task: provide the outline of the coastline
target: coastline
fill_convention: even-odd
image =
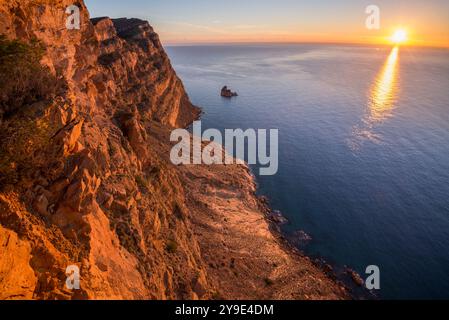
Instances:
[[[306,256],[288,242],[279,229],[276,223],[268,218],[271,209],[264,204],[256,194],[256,184],[249,169],[246,165],[238,167],[226,168],[228,176],[223,177],[222,168],[212,168],[220,174],[221,180],[214,177],[206,183],[209,193],[221,195],[221,199],[217,198],[210,211],[215,215],[215,221],[211,222],[212,226],[223,221],[224,233],[217,229],[212,229],[215,234],[210,240],[215,241],[223,239],[223,251],[231,257],[231,265],[236,281],[232,281],[232,286],[246,282],[246,286],[255,288],[243,295],[241,291],[236,297],[235,288],[227,289],[231,292],[227,298],[250,299],[273,299],[277,300],[304,299],[349,299],[350,295],[345,288],[331,277],[328,272],[316,265],[312,259]],[[198,241],[201,247],[205,248],[206,256],[205,260],[210,265],[210,260],[215,260],[208,253],[208,237],[200,236]],[[234,191],[234,198],[232,198],[233,191],[229,190],[226,184],[230,181],[235,181],[236,176],[242,177],[237,182],[242,191],[238,190]],[[201,232],[207,232],[203,218],[198,222],[197,211],[192,219]],[[215,266],[208,272],[214,279],[214,273],[221,277],[223,272],[218,271]],[[232,266],[232,259],[240,260],[241,265],[236,264]],[[189,172],[205,170],[198,168],[198,170],[190,168]],[[238,276],[240,272],[244,272],[244,276]],[[239,251],[249,253],[240,255]],[[225,204],[220,208],[220,202]]]
[[[183,185],[187,208],[190,212],[190,227],[196,237],[200,252],[206,266],[207,281],[212,291],[209,299],[229,299],[248,300],[252,299],[285,300],[317,300],[352,299],[344,285],[332,277],[330,273],[316,264],[313,259],[305,255],[285,238],[274,221],[268,217],[272,211],[267,202],[257,195],[257,183],[255,178],[247,164],[234,165],[180,165],[176,167]],[[156,140],[168,140],[169,133],[162,128],[156,130],[153,126]],[[168,155],[170,146],[165,146],[161,153]],[[170,161],[167,155],[166,162]]]

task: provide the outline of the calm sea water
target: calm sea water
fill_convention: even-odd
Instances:
[[[283,228],[286,234],[291,235],[302,229],[313,238],[303,249],[309,254],[321,256],[336,266],[348,265],[363,275],[368,265],[378,265],[381,272],[381,298],[449,298],[449,51],[436,49],[382,48],[351,46],[300,45],[239,45],[235,46],[212,46],[168,47],[168,53],[193,102],[204,109],[203,128],[279,128],[279,172],[276,176],[258,177],[261,193],[269,196],[273,207],[281,211],[291,222]],[[239,92],[239,97],[230,100],[219,97],[219,90],[225,84]]]

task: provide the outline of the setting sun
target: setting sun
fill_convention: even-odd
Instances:
[[[407,32],[403,29],[397,29],[394,33],[391,38],[391,41],[396,44],[400,44],[405,43],[408,39]]]

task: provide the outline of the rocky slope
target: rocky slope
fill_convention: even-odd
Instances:
[[[171,128],[185,126],[199,116],[199,109],[192,105],[156,34],[148,23],[142,20],[98,18],[91,21],[83,1],[76,2],[81,9],[81,30],[67,30],[65,9],[73,2],[66,0],[0,0],[0,34],[7,36],[2,42],[2,61],[11,61],[13,71],[22,65],[9,60],[7,53],[16,50],[17,60],[36,38],[45,50],[41,60],[42,70],[33,65],[33,74],[44,73],[45,85],[23,80],[20,86],[2,88],[0,115],[0,299],[153,299],[270,298],[345,298],[346,292],[304,257],[291,251],[272,233],[254,193],[254,183],[246,166],[173,166],[168,159],[170,144],[168,136]],[[81,271],[81,290],[68,290],[65,285],[67,265],[78,265]],[[27,92],[30,97],[13,106],[10,101],[18,101],[18,97],[7,97],[18,92]]]

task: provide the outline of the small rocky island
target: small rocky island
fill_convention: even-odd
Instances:
[[[234,97],[239,95],[235,92],[233,92],[226,86],[224,86],[221,90],[221,96],[224,97],[229,98]]]

